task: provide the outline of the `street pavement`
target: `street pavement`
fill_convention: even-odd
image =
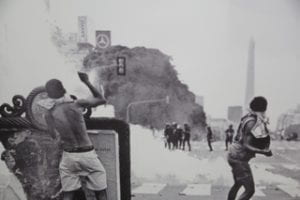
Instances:
[[[155,179],[145,180],[139,180],[138,177],[133,178],[132,185],[132,200],[139,200],[192,200],[196,199],[211,200],[222,200],[227,199],[227,194],[232,183],[228,177],[232,176],[227,164],[225,146],[224,142],[213,142],[214,151],[209,152],[206,142],[193,142],[192,151],[187,153],[187,156],[195,158],[201,161],[205,160],[209,164],[211,164],[211,169],[204,169],[208,166],[203,166],[203,173],[195,182],[179,183],[161,179],[156,182]],[[300,149],[300,143],[296,142],[278,141],[273,141],[271,145],[273,153],[273,157],[267,157],[259,155],[250,162],[256,184],[256,191],[252,200],[293,200],[300,199],[300,154],[298,153]],[[210,170],[216,173],[210,174]],[[189,169],[182,169],[187,171]],[[166,149],[164,151],[170,151]]]

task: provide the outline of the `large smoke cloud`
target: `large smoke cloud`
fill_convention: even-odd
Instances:
[[[62,80],[69,92],[77,95],[82,93],[84,87],[80,82],[76,74],[77,69],[71,64],[66,62],[65,58],[60,54],[51,39],[51,34],[52,30],[55,25],[48,15],[47,8],[44,1],[36,0],[23,1],[11,0],[0,0],[0,70],[0,102],[10,102],[13,95],[18,94],[26,96],[33,88],[44,84],[49,78],[57,78]]]

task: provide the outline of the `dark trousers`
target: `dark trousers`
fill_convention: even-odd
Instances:
[[[179,142],[179,147],[177,148],[182,149],[183,145],[183,139],[179,139],[178,144]]]
[[[239,200],[248,200],[254,195],[255,191],[255,185],[253,177],[250,166],[248,162],[238,161],[233,160],[229,158],[228,157],[228,162],[232,169],[233,176],[234,180],[234,184],[231,188],[228,194],[227,200],[235,200],[237,194],[239,189],[243,186],[245,190],[238,199]]]
[[[232,137],[226,137],[225,142],[226,150],[228,150],[228,143],[231,144],[232,144]]]
[[[174,138],[172,142],[173,146],[173,150],[178,148],[178,139],[176,138]]]
[[[187,143],[189,151],[191,151],[191,147],[190,140],[188,139],[184,139],[183,142],[183,150],[185,150],[185,144]]]
[[[210,151],[214,151],[213,150],[211,143],[211,139],[207,139],[208,144]]]
[[[170,138],[168,138],[167,141],[167,145],[169,150],[171,150],[171,144],[172,142]]]

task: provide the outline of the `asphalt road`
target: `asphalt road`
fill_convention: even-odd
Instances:
[[[160,179],[159,181],[151,180],[144,180],[140,181],[137,177],[132,180],[132,200],[185,200],[197,200],[201,199],[206,200],[225,200],[231,184],[228,178],[231,175],[226,162],[226,157],[225,144],[222,142],[217,142],[213,143],[214,151],[210,152],[208,150],[207,144],[204,142],[193,143],[193,151],[186,154],[189,156],[201,160],[205,160],[209,165],[211,162],[211,171],[216,173],[214,177],[211,173],[207,178],[204,171],[203,178],[196,179],[198,181],[181,184]],[[300,142],[273,141],[271,145],[274,155],[271,157],[265,157],[259,155],[250,162],[256,183],[256,192],[252,200],[291,200],[300,199],[300,154],[298,153],[300,150]],[[225,174],[227,179],[222,176]],[[209,170],[205,169],[206,170],[209,174]]]

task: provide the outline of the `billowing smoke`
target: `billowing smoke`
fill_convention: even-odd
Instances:
[[[209,159],[205,158],[201,159],[193,157],[187,152],[179,151],[181,150],[170,151],[164,148],[163,140],[154,139],[150,130],[137,126],[130,126],[131,132],[131,160],[133,179],[134,182],[144,181],[149,182],[159,182],[171,184],[207,183],[230,185],[232,184],[232,176],[228,165],[224,158]],[[163,133],[155,133],[158,135]]]
[[[79,80],[76,73],[77,70],[73,64],[67,63],[63,55],[60,54],[51,39],[52,30],[55,25],[48,16],[47,7],[44,1],[38,0],[21,1],[13,0],[0,0],[0,68],[1,72],[0,79],[0,102],[10,102],[13,95],[18,94],[26,96],[34,88],[38,86],[44,85],[47,80],[53,78],[57,78],[62,80],[68,92],[77,95],[82,95],[86,89]]]
[[[131,157],[132,179],[134,183],[153,182],[173,184],[207,183],[217,185],[229,186],[233,184],[233,180],[231,170],[226,160],[226,157],[221,155],[214,157],[213,154],[204,155],[208,150],[206,149],[199,156],[192,152],[191,154],[179,150],[171,151],[164,148],[163,140],[153,137],[151,130],[137,126],[131,125]],[[294,179],[278,174],[273,173],[270,169],[274,168],[271,164],[265,163],[251,163],[251,165],[255,179],[258,185],[271,184],[275,184],[298,187],[299,183]],[[192,149],[197,147],[194,145],[206,145],[201,143],[192,143]],[[215,143],[215,149],[221,144],[223,148],[223,143]],[[156,132],[156,136],[162,136],[162,132]]]

